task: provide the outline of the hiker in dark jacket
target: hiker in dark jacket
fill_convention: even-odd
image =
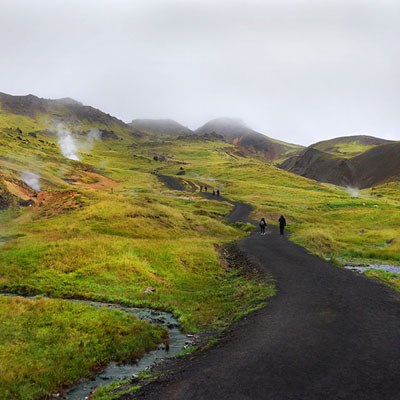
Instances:
[[[283,215],[281,215],[281,217],[279,219],[280,235],[283,235],[284,233],[284,229],[286,225],[286,221]]]
[[[261,235],[265,235],[266,223],[264,216],[260,221],[259,223],[260,229],[260,233]]]

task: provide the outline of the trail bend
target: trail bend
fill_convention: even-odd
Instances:
[[[139,399],[222,400],[293,400],[398,400],[400,396],[400,317],[399,298],[395,291],[379,283],[335,266],[309,254],[302,248],[292,243],[274,229],[265,237],[255,233],[237,243],[239,248],[250,257],[260,270],[273,276],[277,286],[277,295],[262,309],[246,317],[234,325],[217,345],[206,351],[200,352],[189,361],[181,363],[167,377],[147,386],[134,397]],[[230,220],[246,220],[251,209],[247,204],[235,203],[234,212],[229,216]],[[120,399],[133,398],[129,395]]]

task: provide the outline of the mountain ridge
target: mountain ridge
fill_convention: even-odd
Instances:
[[[207,134],[214,133],[223,136],[227,142],[233,144],[243,150],[249,151],[255,155],[267,160],[274,161],[283,157],[288,153],[292,153],[304,147],[277,140],[267,136],[250,128],[239,119],[227,118],[217,118],[212,120],[211,120],[194,131],[197,134]]]
[[[347,158],[325,152],[312,147],[308,147],[299,154],[285,160],[280,166],[284,170],[322,182],[329,183],[341,186],[349,186],[361,189],[399,179],[400,175],[400,142],[386,141],[388,142],[373,147],[353,157]],[[382,139],[376,138],[378,141]]]
[[[127,124],[115,117],[91,106],[85,105],[71,98],[51,99],[45,99],[31,94],[24,96],[15,96],[0,92],[0,98],[1,110],[14,114],[34,119],[41,115],[49,116],[57,122],[65,122],[73,125],[77,125],[82,122],[91,123],[98,123],[107,126],[112,125],[116,125],[124,128],[128,128]]]

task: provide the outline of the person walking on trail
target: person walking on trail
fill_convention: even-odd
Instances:
[[[220,196],[220,189],[217,189],[216,194],[218,196]]]
[[[261,235],[265,235],[265,233],[266,225],[267,225],[264,217],[262,218],[261,219],[259,223],[260,229],[260,233]]]
[[[286,220],[282,214],[279,219],[279,225],[280,231],[280,235],[283,235],[284,233],[284,229],[286,225]]]

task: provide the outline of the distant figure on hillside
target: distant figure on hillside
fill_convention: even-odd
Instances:
[[[259,223],[260,229],[260,233],[261,235],[265,235],[265,233],[266,225],[267,225],[264,217],[262,218],[261,219]]]
[[[212,193],[213,196],[215,196],[215,190],[213,190]]]
[[[220,196],[220,189],[217,189],[216,194],[218,196]]]
[[[205,186],[205,192],[207,192],[208,188],[209,187]]]
[[[203,186],[201,184],[200,186],[200,192],[204,191],[203,190]]]
[[[281,215],[281,217],[279,219],[280,235],[283,235],[284,233],[284,229],[286,225],[286,221],[283,215]]]

